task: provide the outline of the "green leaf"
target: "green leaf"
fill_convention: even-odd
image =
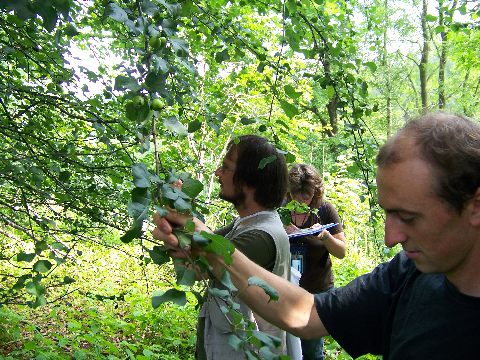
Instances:
[[[143,232],[142,229],[142,224],[137,223],[139,222],[134,222],[134,224],[130,230],[126,231],[124,235],[120,237],[120,240],[124,243],[128,243],[137,238],[140,238]]]
[[[132,102],[128,102],[125,107],[127,118],[133,122],[138,123],[143,123],[146,119],[150,117],[151,113],[151,110],[148,103],[146,101],[145,103],[140,105],[136,105]]]
[[[161,217],[165,217],[169,214],[169,210],[163,207],[156,206],[156,208],[155,208],[157,212],[158,212]]]
[[[193,219],[187,219],[184,227],[185,231],[191,234],[195,231],[195,221],[194,223]]]
[[[115,79],[114,85],[114,89],[117,90],[121,91],[129,89],[133,92],[138,92],[141,88],[136,79],[130,76],[118,75]]]
[[[30,274],[24,274],[18,278],[16,283],[12,286],[12,290],[13,289],[17,290],[23,288],[25,283],[27,280],[32,278],[32,275]]]
[[[49,248],[47,242],[43,240],[35,243],[35,251],[38,255],[39,254],[43,251],[48,249]]]
[[[204,238],[210,240],[206,244],[204,243],[201,245],[205,244],[204,249],[206,251],[212,252],[219,255],[223,257],[225,262],[228,266],[233,261],[231,256],[235,249],[234,245],[229,240],[222,236],[217,234],[208,233],[202,230],[199,235]]]
[[[184,212],[192,209],[192,206],[190,201],[187,201],[179,197],[174,202],[174,208],[180,212]]]
[[[220,64],[221,63],[225,61],[226,61],[230,60],[230,56],[228,52],[228,49],[224,49],[224,50],[215,54],[215,61]]]
[[[174,200],[178,199],[180,196],[180,191],[177,189],[168,184],[163,184],[162,187],[162,193],[163,197],[167,199]]]
[[[49,271],[51,269],[52,265],[48,260],[38,260],[33,266],[33,270],[40,273],[45,273]]]
[[[275,301],[279,299],[278,293],[276,290],[263,280],[255,276],[248,278],[248,285],[250,286],[255,285],[253,286],[258,286],[264,290],[265,292],[269,297],[269,301]]]
[[[153,262],[158,265],[162,265],[170,260],[170,256],[169,256],[167,251],[161,247],[156,245],[150,250],[148,250],[150,256]]]
[[[259,349],[259,356],[261,359],[270,360],[279,360],[279,356],[271,351],[271,348],[268,346],[264,346]],[[289,359],[288,357],[285,358]],[[282,358],[281,356],[280,359]]]
[[[261,344],[265,345],[270,348],[274,348],[280,345],[281,344],[281,340],[277,337],[268,334],[260,331],[253,331],[253,336],[261,342]]]
[[[230,335],[229,334],[227,341],[228,343],[234,350],[239,351],[240,351],[244,342],[236,335],[234,334]]]
[[[251,118],[243,117],[241,118],[241,122],[243,125],[247,125],[252,124],[256,122],[256,119],[255,118]]]
[[[39,282],[35,281],[31,281],[31,282],[26,283],[25,288],[27,292],[28,293],[37,297],[43,295],[45,290],[44,288]]]
[[[333,87],[334,86],[328,85],[325,90],[326,90],[326,95],[328,99],[330,99],[334,97],[335,95],[335,88]]]
[[[122,242],[127,243],[131,242],[134,238],[140,238],[142,234],[143,221],[147,218],[150,204],[151,198],[150,192],[148,188],[141,188],[137,187],[131,190],[131,195],[132,199],[128,206],[128,213],[134,220],[131,228],[120,238]]]
[[[231,279],[230,274],[226,271],[224,271],[221,278],[220,277],[220,281],[229,291],[234,292],[238,290],[233,283]]]
[[[286,155],[285,153],[285,158],[287,163],[292,163],[296,162],[296,157],[293,153],[289,152]]]
[[[184,248],[191,245],[192,237],[191,235],[186,234],[183,230],[174,228],[172,231],[173,233],[177,238],[179,242],[179,246],[180,248]]]
[[[79,33],[75,26],[71,23],[68,23],[63,30],[63,31],[67,36],[72,37],[78,35]]]
[[[46,300],[44,295],[43,294],[36,297],[35,302],[27,301],[27,305],[31,308],[37,308],[46,304]]]
[[[145,220],[148,213],[148,204],[144,204],[139,202],[130,202],[128,205],[128,212],[130,216],[136,220],[142,221]]]
[[[275,155],[271,155],[265,158],[261,159],[260,163],[259,161],[258,169],[263,169],[270,163],[274,162],[277,158],[277,156]]]
[[[162,304],[166,302],[172,302],[180,306],[184,306],[186,303],[186,292],[175,289],[169,289],[161,295],[152,297],[152,307],[155,309],[159,307]]]
[[[134,181],[134,185],[138,188],[149,188],[150,186],[150,175],[144,163],[137,163],[132,166],[132,170]]]
[[[211,288],[209,288],[208,291],[212,296],[225,300],[227,300],[229,299],[231,295],[229,291],[225,289]]]
[[[123,9],[116,4],[112,2],[108,4],[108,5],[105,12],[107,16],[119,22],[124,23],[128,21],[129,19],[127,14],[124,9]]]
[[[58,15],[56,10],[51,4],[47,3],[42,3],[44,4],[34,4],[37,5],[37,6],[35,10],[41,16],[43,21],[43,25],[47,31],[51,32],[54,29],[58,19]]]
[[[296,92],[294,87],[290,85],[285,85],[284,88],[285,94],[291,98],[295,100],[297,100],[302,94],[302,92]]]
[[[38,255],[35,253],[26,253],[22,251],[18,254],[17,255],[17,262],[25,261],[26,262],[30,262]]]
[[[65,245],[59,242],[55,242],[51,244],[52,248],[63,251],[67,251],[68,249]]]
[[[192,133],[201,129],[202,124],[201,121],[197,120],[194,120],[188,123],[188,133]]]
[[[175,267],[177,283],[179,285],[189,286],[193,286],[196,280],[195,281],[196,276],[196,272],[194,270],[184,267],[186,266],[180,265],[175,266]]]
[[[23,347],[24,350],[29,351],[35,350],[37,348],[37,344],[35,342],[29,341],[25,343]]]
[[[171,45],[174,52],[177,56],[182,58],[188,56],[189,49],[188,48],[188,43],[184,40],[179,38],[171,37],[170,40]]]
[[[298,108],[294,105],[284,100],[280,100],[280,105],[283,110],[288,117],[291,118],[299,114],[299,112]]]
[[[158,73],[150,72],[147,76],[145,80],[145,84],[147,89],[150,91],[155,92],[161,92],[165,90],[166,86],[166,84],[167,74],[163,73]]]
[[[203,184],[199,181],[195,179],[191,178],[188,178],[183,181],[182,190],[185,194],[187,194],[192,199],[199,195],[203,189]]]
[[[263,73],[264,69],[267,64],[265,61],[260,61],[257,67],[256,71],[259,73]]]
[[[68,276],[64,276],[63,283],[66,284],[70,284],[75,282],[75,279],[72,278]]]
[[[369,68],[372,73],[376,72],[377,68],[377,66],[374,62],[368,61],[370,62],[365,62],[364,65]]]

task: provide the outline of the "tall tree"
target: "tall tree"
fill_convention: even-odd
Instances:
[[[421,57],[419,65],[420,90],[422,109],[423,113],[428,111],[428,78],[427,67],[429,59],[429,53],[430,49],[429,45],[430,37],[428,27],[428,0],[422,0],[421,25],[422,42],[421,53]]]

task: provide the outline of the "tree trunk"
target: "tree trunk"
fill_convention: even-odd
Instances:
[[[427,25],[427,21],[426,17],[428,12],[428,5],[427,0],[422,0],[422,7],[421,24],[423,43],[421,53],[421,60],[419,65],[420,85],[421,92],[422,112],[427,112],[428,110],[427,82],[427,70],[429,51],[428,30]]]
[[[384,0],[384,9],[383,44],[382,61],[382,65],[386,71],[385,70],[386,78],[385,76],[386,84],[385,82],[386,94],[386,123],[387,137],[390,137],[391,133],[391,105],[392,101],[391,90],[390,73],[388,67],[388,55],[387,48],[389,24],[389,16],[388,11],[389,9],[388,0]]]
[[[447,54],[447,32],[445,27],[445,23],[443,5],[443,0],[438,0],[438,6],[439,10],[438,23],[441,28],[443,27],[443,31],[440,32],[441,41],[439,61],[438,88],[438,105],[439,109],[445,109],[445,69]]]

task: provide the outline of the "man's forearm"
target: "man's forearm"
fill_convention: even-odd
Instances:
[[[256,313],[271,323],[293,334],[305,339],[322,337],[328,335],[316,312],[313,295],[284,279],[275,275],[259,266],[250,260],[237,249],[232,256],[233,260],[232,264],[227,266],[220,257],[213,254],[207,255],[210,264],[212,265],[215,276],[220,277],[223,269],[227,269],[235,286],[239,289],[238,296]],[[248,278],[255,276],[261,279],[277,290],[279,297],[278,301],[269,301],[269,296],[259,286],[248,286]]]

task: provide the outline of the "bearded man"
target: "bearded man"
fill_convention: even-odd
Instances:
[[[287,191],[288,175],[285,159],[267,139],[253,135],[239,136],[238,141],[231,141],[228,146],[228,151],[220,166],[215,172],[220,184],[219,197],[233,204],[239,216],[230,224],[214,232],[229,240],[251,260],[265,269],[285,279],[290,278],[290,255],[288,238],[278,214],[275,209],[281,205]],[[244,359],[244,353],[234,350],[228,343],[228,338],[232,333],[231,325],[220,308],[225,303],[219,298],[208,294],[199,315],[197,331],[196,359]],[[240,302],[240,310],[244,316],[256,322],[259,330],[282,339],[282,345],[275,351],[279,354],[286,354],[286,333],[263,320],[259,315],[254,315],[246,305]],[[214,288],[224,288],[219,281],[212,279]],[[274,159],[263,166],[261,162],[266,159]]]

